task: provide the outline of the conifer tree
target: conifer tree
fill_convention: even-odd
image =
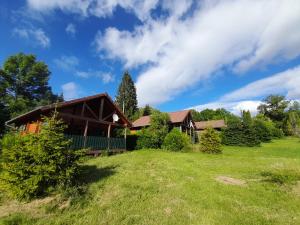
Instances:
[[[124,74],[121,82],[118,89],[118,93],[116,97],[116,103],[119,107],[130,120],[138,109],[138,104],[137,99],[136,88],[132,79],[127,70]]]

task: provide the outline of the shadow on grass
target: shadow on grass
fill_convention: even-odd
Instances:
[[[71,201],[76,201],[86,197],[87,195],[92,194],[88,192],[89,188],[89,185],[95,183],[96,183],[109,177],[114,175],[116,172],[116,168],[119,166],[110,166],[99,168],[93,165],[82,165],[79,169],[80,171],[76,180],[75,184],[65,187],[61,188],[60,191],[62,195],[63,198],[70,198],[70,196],[73,200]]]
[[[101,168],[99,168],[93,165],[82,165],[80,169],[80,173],[79,182],[82,184],[88,184],[100,181],[101,180],[111,176],[115,174],[116,173],[116,169],[118,166],[119,165],[113,166],[109,166]]]

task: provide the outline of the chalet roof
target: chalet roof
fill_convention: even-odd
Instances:
[[[190,110],[182,110],[184,111],[171,112],[167,114],[169,114],[171,123],[180,123],[184,121],[190,112]],[[131,127],[142,127],[149,126],[150,124],[150,116],[143,116],[133,122],[133,126]]]
[[[226,127],[225,121],[223,120],[209,120],[211,121],[207,121],[195,122],[196,131],[197,130],[202,130],[209,127],[216,128],[221,128]]]
[[[10,124],[14,123],[19,120],[25,119],[37,114],[40,114],[47,111],[51,110],[55,108],[62,108],[67,106],[71,106],[77,104],[89,101],[95,99],[104,97],[105,98],[115,107],[115,109],[120,116],[124,119],[129,126],[131,126],[131,123],[122,112],[118,107],[117,104],[116,106],[110,96],[106,93],[100,93],[102,94],[98,94],[81,98],[76,99],[62,102],[50,104],[51,105],[42,106],[38,107],[33,110],[18,116],[6,122],[6,124]]]

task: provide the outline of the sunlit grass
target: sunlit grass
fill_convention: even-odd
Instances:
[[[86,171],[84,175],[87,191],[83,195],[75,197],[67,207],[59,209],[62,200],[56,200],[50,203],[34,209],[32,213],[28,212],[24,213],[15,211],[2,217],[2,223],[7,224],[145,224],[235,224],[300,224],[300,198],[293,190],[293,186],[297,184],[300,172],[300,144],[299,139],[290,138],[274,141],[255,148],[239,147],[223,147],[223,154],[217,155],[208,155],[200,153],[180,153],[155,150],[147,150],[137,151],[115,156],[94,158],[89,160],[85,163]],[[246,181],[246,186],[223,184],[214,179],[219,176],[225,176]],[[0,210],[5,210],[10,201],[2,201]]]

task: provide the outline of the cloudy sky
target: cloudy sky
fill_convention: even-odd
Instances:
[[[123,72],[128,69],[136,83],[139,105],[149,104],[155,106],[164,111],[172,111],[189,108],[203,109],[224,107],[237,114],[243,109],[248,109],[254,112],[261,99],[270,94],[282,94],[291,99],[300,99],[300,0],[179,0],[150,0],[146,1],[134,0],[14,0],[2,0],[0,4],[0,61],[1,65],[8,56],[19,52],[32,53],[48,64],[52,73],[50,83],[56,93],[63,92],[66,99],[70,99],[102,92],[107,92],[114,97]]]

